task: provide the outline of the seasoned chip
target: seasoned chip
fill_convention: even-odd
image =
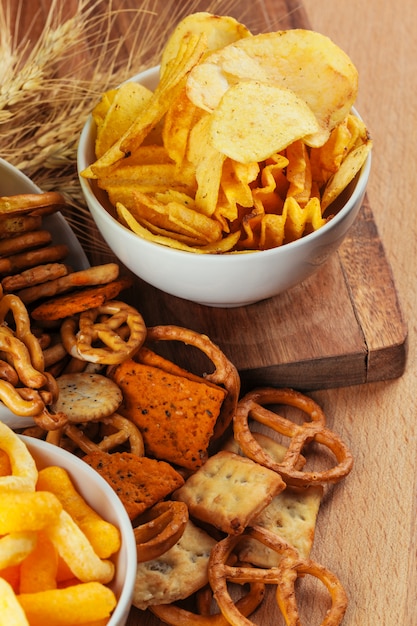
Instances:
[[[210,137],[214,147],[220,152],[239,162],[246,163],[259,162],[284,149],[291,143],[308,135],[318,132],[319,127],[315,115],[303,99],[287,88],[252,80],[245,80],[234,85],[229,88],[212,114]]]
[[[112,379],[121,387],[123,394],[123,404],[118,411],[131,419],[141,430],[144,439],[146,454],[191,469],[199,468],[207,457],[207,448],[226,393],[222,388],[190,380],[132,360],[127,360],[115,368],[111,373]]]
[[[228,451],[222,451],[210,457],[200,469],[189,477],[183,486],[174,493],[173,498],[185,502],[189,506],[190,515],[219,529],[229,534],[238,534],[271,502],[272,498],[285,489],[285,484],[277,473],[263,467],[247,458]]]
[[[103,476],[116,492],[123,503],[129,516],[132,520],[183,484],[184,479],[172,466],[165,462],[145,457],[140,457],[134,454],[126,452],[108,454],[108,453],[96,451],[84,456],[83,460]]]

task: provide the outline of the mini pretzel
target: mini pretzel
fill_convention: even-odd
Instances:
[[[335,483],[339,481],[349,473],[353,465],[353,458],[347,447],[339,437],[325,425],[326,420],[322,409],[311,399],[296,391],[289,389],[264,388],[250,392],[239,401],[234,419],[234,435],[245,454],[253,460],[279,473],[287,484],[298,486],[312,484]],[[263,449],[252,434],[248,422],[249,418],[253,419],[283,435],[291,438],[290,444],[282,461],[278,463],[267,453]],[[313,440],[325,446],[336,456],[337,466],[327,470],[309,472],[296,469],[304,446]],[[311,422],[305,422],[299,425],[265,408],[264,404],[284,404],[298,408],[311,418]]]
[[[174,604],[160,605],[150,606],[149,610],[165,623],[171,626],[230,626],[231,623],[224,617],[222,613],[213,613],[206,612],[193,613]],[[264,597],[265,591],[265,585],[259,582],[251,582],[249,592],[237,600],[235,604],[240,616],[248,616],[252,614],[261,603]]]
[[[261,582],[265,584],[275,584],[277,601],[287,626],[301,626],[295,593],[295,583],[299,577],[309,574],[319,579],[324,584],[328,591],[331,599],[331,606],[320,626],[338,626],[341,622],[347,609],[347,596],[341,583],[333,573],[323,566],[309,559],[301,559],[296,549],[291,546],[279,536],[260,527],[247,528],[240,536],[229,536],[217,543],[213,548],[210,555],[208,571],[210,585],[213,590],[215,598],[224,616],[234,626],[253,626],[253,623],[243,616],[229,594],[227,587],[227,581],[236,583]],[[254,538],[278,553],[282,556],[278,566],[267,569],[255,567],[233,566],[227,564],[228,558],[239,542],[246,537]]]
[[[163,501],[153,506],[138,518],[138,525],[134,528],[137,550],[137,563],[148,561],[157,558],[168,550],[179,540],[183,533],[189,517],[187,505],[183,502],[167,501]]]
[[[58,192],[49,191],[37,194],[18,194],[10,196],[4,196],[0,197],[0,215],[14,216],[29,213],[36,215],[41,215],[46,213],[50,213],[66,205],[64,197]]]
[[[0,360],[0,379],[8,382],[15,387],[19,384],[19,379],[18,375],[15,370],[8,362],[4,360]]]
[[[62,323],[61,330],[61,338],[66,349],[71,356],[90,362],[110,365],[117,364],[130,357],[139,349],[145,340],[146,328],[143,318],[136,309],[122,302],[112,300],[95,308],[81,313],[78,321],[79,329],[76,333],[76,322],[73,318],[69,318]],[[129,330],[128,338],[121,337],[120,329],[127,326]]]
[[[13,414],[23,417],[33,417],[43,412],[45,404],[39,394],[36,390],[25,388],[16,388],[9,382],[2,380],[0,383],[0,400]]]
[[[16,328],[15,333],[18,339],[23,342],[29,352],[32,366],[41,372],[44,368],[44,361],[43,352],[38,339],[32,332],[29,315],[25,306],[19,297],[13,294],[7,294],[0,299],[0,325],[5,323],[8,313],[11,312],[13,316],[13,320]]]
[[[236,409],[240,390],[240,378],[237,369],[221,350],[205,335],[192,330],[172,325],[161,325],[148,328],[147,333],[147,341],[157,341],[166,340],[177,341],[199,348],[210,360],[215,365],[215,370],[211,373],[204,375],[204,379],[217,385],[223,385],[228,392],[222,406],[220,414],[215,426],[212,441],[218,440],[224,433],[231,422]]]
[[[3,257],[22,252],[31,249],[47,245],[52,241],[52,234],[47,230],[40,229],[38,230],[32,231],[6,239],[0,240],[0,256]]]
[[[129,442],[131,452],[139,456],[144,456],[144,446],[143,439],[139,430],[131,421],[116,413],[112,415],[101,419],[96,422],[98,429],[103,425],[111,428],[111,431],[103,436],[100,442],[93,441],[85,432],[85,424],[66,424],[60,433],[56,433],[47,440],[54,444],[66,447],[64,437],[70,439],[75,445],[79,449],[88,454],[97,451],[103,451],[108,452],[127,442]]]
[[[0,325],[0,351],[8,362],[10,360],[19,377],[19,379],[25,386],[36,389],[43,387],[46,383],[46,379],[43,373],[32,366],[31,356],[29,351],[25,344],[20,339],[16,337],[10,329]]]

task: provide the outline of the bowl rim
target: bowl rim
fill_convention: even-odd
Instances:
[[[177,258],[181,256],[185,258],[200,256],[209,257],[212,263],[235,263],[244,255],[251,254],[261,255],[265,257],[285,254],[288,249],[295,250],[314,243],[318,239],[337,226],[339,222],[343,221],[361,196],[365,194],[371,170],[372,152],[368,153],[366,160],[356,177],[354,190],[347,201],[336,214],[328,222],[318,229],[301,238],[283,245],[265,250],[253,250],[216,254],[207,254],[173,248],[146,239],[135,233],[121,223],[107,211],[95,194],[90,181],[81,176],[81,172],[90,165],[87,161],[85,152],[88,145],[89,136],[94,130],[95,122],[90,112],[81,132],[77,152],[77,162],[80,185],[84,196],[97,205],[103,219],[110,225],[116,225],[123,230],[132,241],[140,240],[145,249],[155,250],[163,248],[168,255]],[[140,72],[125,80],[122,84],[129,82],[139,82],[154,78],[159,71],[160,65],[155,65]],[[360,119],[362,119],[356,108],[352,107],[351,112]]]

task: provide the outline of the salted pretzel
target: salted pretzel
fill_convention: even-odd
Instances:
[[[61,338],[63,344],[70,355],[81,360],[109,365],[117,364],[130,357],[140,348],[146,338],[146,328],[143,318],[135,308],[121,301],[111,300],[95,308],[80,313],[78,318],[72,317],[65,319],[61,326]],[[125,336],[126,326],[128,330],[127,337]]]
[[[14,333],[19,340],[24,343],[29,353],[32,366],[41,373],[44,368],[44,361],[43,352],[38,339],[32,332],[30,318],[26,307],[19,297],[13,294],[6,294],[0,300],[0,326],[5,324],[8,314],[12,315],[15,328]]]
[[[171,626],[230,626],[230,623],[222,613],[212,613],[205,606],[202,610],[201,604],[198,600],[201,593],[197,592],[198,613],[194,613],[190,611],[180,607],[175,604],[155,605],[149,607],[149,610],[165,623]],[[249,591],[235,602],[235,606],[241,617],[246,617],[252,614],[261,603],[264,597],[265,591],[265,585],[260,582],[249,582]],[[209,588],[208,600],[211,605],[212,593]],[[207,588],[201,591],[206,592]]]
[[[353,464],[353,457],[346,445],[336,433],[326,427],[326,417],[320,406],[310,398],[292,389],[264,388],[247,393],[239,402],[234,418],[234,435],[244,453],[253,460],[279,473],[286,483],[296,486],[315,484],[337,483],[351,471]],[[261,446],[252,434],[249,424],[250,419],[255,420],[291,439],[286,454],[281,462],[275,461]],[[313,440],[329,449],[336,456],[337,464],[333,467],[323,471],[303,471],[297,467],[302,452],[305,446]],[[306,421],[299,425],[263,406],[272,404],[296,407],[309,416],[311,421]]]
[[[97,451],[112,452],[110,451],[128,442],[131,452],[139,456],[144,456],[144,444],[142,436],[138,428],[129,420],[114,412],[111,416],[104,417],[97,421],[92,425],[92,429],[84,423],[77,424],[73,423],[67,423],[58,431],[47,433],[47,441],[54,444],[74,451],[79,450],[87,454]],[[88,429],[94,433],[94,438],[88,434]]]
[[[134,533],[136,542],[138,563],[148,561],[157,558],[168,550],[179,540],[183,533],[186,525],[189,518],[187,505],[183,502],[167,501],[161,501],[149,509],[138,518],[137,524],[134,528]]]
[[[341,623],[347,608],[347,596],[342,584],[335,574],[323,566],[309,559],[300,558],[297,550],[276,534],[258,526],[246,529],[241,535],[235,536],[230,535],[216,544],[211,551],[208,569],[209,582],[221,611],[230,624],[234,626],[255,626],[252,622],[243,615],[230,596],[227,585],[228,582],[240,584],[254,582],[276,585],[276,596],[278,605],[287,626],[301,626],[295,591],[295,585],[298,578],[308,574],[320,580],[324,585],[329,593],[331,600],[331,606],[320,626],[337,626]],[[231,554],[238,546],[239,542],[248,537],[254,538],[278,553],[281,557],[278,566],[270,568],[262,568],[228,564],[228,560]]]
[[[218,440],[225,432],[232,420],[236,408],[240,390],[240,378],[237,369],[220,348],[210,340],[208,336],[189,329],[173,325],[158,325],[147,329],[146,342],[159,341],[178,341],[195,347],[201,350],[209,359],[215,367],[214,371],[203,376],[205,380],[217,385],[222,386],[226,389],[227,394],[222,406],[220,413],[215,425],[212,438],[212,442]],[[158,356],[153,357],[158,359]]]

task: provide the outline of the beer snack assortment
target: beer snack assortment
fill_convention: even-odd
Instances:
[[[239,372],[223,351],[204,334],[175,325],[146,326],[139,310],[124,301],[124,292],[133,282],[116,261],[75,271],[65,261],[69,249],[54,245],[42,219],[66,204],[60,193],[43,192],[0,197],[0,400],[13,413],[33,419],[33,424],[18,434],[0,421],[0,624],[111,625],[118,598],[109,586],[116,572],[113,557],[120,548],[120,530],[95,512],[71,484],[71,477],[59,465],[38,469],[26,441],[38,441],[93,468],[111,487],[123,505],[137,547],[132,606],[155,614],[163,623],[247,626],[271,585],[286,626],[301,625],[298,580],[309,575],[319,581],[328,597],[323,625],[340,625],[349,602],[342,583],[343,569],[336,574],[310,557],[322,497],[351,473],[354,458],[345,442],[328,426],[324,410],[307,395],[292,389],[265,387],[241,393]],[[154,94],[132,82],[105,93],[93,112],[97,127],[96,161],[81,175],[93,178],[108,193],[120,219],[142,237],[166,246],[197,253],[243,254],[285,244],[325,225],[324,211],[357,175],[369,154],[371,143],[364,123],[350,112],[358,90],[356,70],[343,52],[315,32],[294,30],[255,36],[233,19],[199,12],[181,22],[168,41],[161,59],[160,82]],[[162,342],[180,342],[203,352],[212,370],[201,376],[160,355]],[[295,69],[325,57],[327,65],[320,94]],[[279,84],[273,71],[286,73],[286,86]],[[249,133],[239,133],[250,119],[254,124]],[[337,73],[338,87],[328,93]],[[116,624],[126,623],[125,613]]]

